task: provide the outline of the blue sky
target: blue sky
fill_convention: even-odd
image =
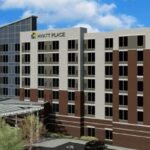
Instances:
[[[0,21],[0,25],[2,25],[27,17],[31,15],[38,15],[38,29],[44,29],[63,28],[83,26],[88,28],[90,32],[101,31],[110,31],[118,29],[124,29],[140,27],[150,27],[150,12],[149,14],[150,0],[0,0],[0,14],[1,18]]]

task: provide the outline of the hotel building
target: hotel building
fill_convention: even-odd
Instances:
[[[73,28],[69,29],[64,29],[20,32],[20,100],[38,102],[43,101],[48,102],[49,106],[45,111],[47,114],[46,119],[47,123],[47,127],[53,131],[63,132],[63,133],[78,137],[83,136],[94,136],[111,144],[121,146],[138,149],[150,149],[150,119],[149,115],[150,111],[150,44],[150,29],[138,29],[122,30],[111,32],[88,33],[86,28]]]

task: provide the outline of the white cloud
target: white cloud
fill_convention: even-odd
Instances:
[[[0,0],[1,5],[0,9],[22,9],[24,12],[21,17],[23,18],[32,15],[37,15],[38,17],[39,23],[43,23],[49,25],[56,26],[56,27],[60,24],[64,24],[64,27],[69,26],[84,25],[88,27],[90,31],[105,30],[111,30],[119,28],[129,28],[137,26],[139,26],[135,17],[128,15],[115,13],[115,9],[118,7],[113,3],[102,3],[101,1],[95,0]]]

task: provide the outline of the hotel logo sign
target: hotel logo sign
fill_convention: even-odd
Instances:
[[[32,32],[31,37],[32,39],[36,39],[49,38],[54,38],[61,37],[65,37],[65,32],[49,33],[48,33],[40,34],[42,33],[39,34],[35,32]]]

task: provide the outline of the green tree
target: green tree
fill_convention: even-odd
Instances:
[[[24,148],[24,143],[22,137],[21,132],[18,128],[14,128],[10,126],[6,123],[4,119],[0,118],[0,150],[23,150]]]
[[[26,117],[25,117],[22,122],[21,121],[20,128],[21,128],[23,137],[26,141],[29,146],[29,150],[33,149],[32,148],[33,143],[39,140],[40,137],[43,133],[44,135],[45,129],[43,123],[39,121],[38,117],[37,117],[34,115],[30,115]]]

